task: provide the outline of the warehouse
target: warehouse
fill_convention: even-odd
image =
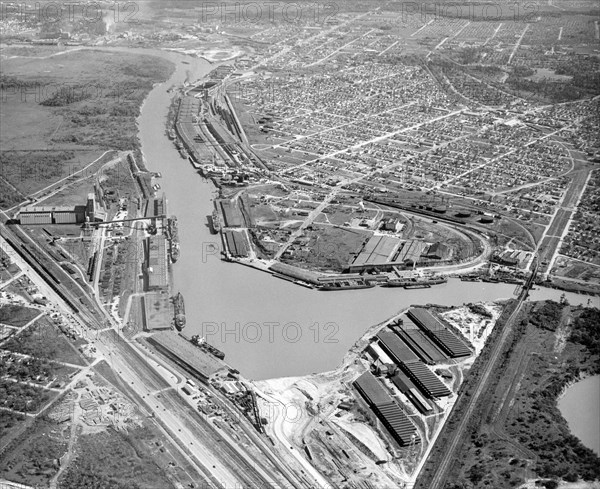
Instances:
[[[86,206],[76,206],[72,207],[58,206],[51,207],[45,206],[40,206],[36,207],[28,207],[22,210],[19,214],[19,219],[22,225],[35,224],[73,224],[85,222],[86,212]]]
[[[164,235],[155,235],[147,238],[146,243],[147,263],[146,267],[147,279],[147,284],[148,290],[153,290],[166,289],[168,286],[167,249],[166,239]]]
[[[225,230],[223,234],[225,238],[226,243],[229,254],[234,257],[247,257],[249,253],[249,249],[246,238],[245,233],[228,230]]]
[[[353,383],[355,387],[390,433],[402,446],[408,445],[412,442],[419,443],[420,439],[418,435],[415,427],[404,413],[400,407],[390,396],[385,389],[370,372],[366,372]]]
[[[387,236],[372,236],[352,264],[355,268],[366,265],[383,265],[392,260],[394,255],[401,244],[401,242],[398,238]]]
[[[369,345],[368,349],[369,353],[376,362],[377,360],[383,364],[388,365],[396,363],[385,353],[377,342],[374,342]]]
[[[413,308],[408,311],[407,315],[416,325],[420,327],[429,338],[447,354],[452,358],[470,356],[472,352],[465,342],[452,333],[440,320],[431,314],[428,310],[420,308]]]
[[[220,205],[222,210],[222,214],[224,219],[224,223],[226,227],[241,227],[242,224],[240,212],[236,205],[232,201],[228,200],[221,200]]]
[[[395,387],[406,396],[409,400],[421,414],[427,414],[431,413],[432,409],[428,402],[423,398],[412,381],[402,372],[398,371],[391,379]]]
[[[430,340],[427,337],[424,332],[420,330],[417,326],[413,324],[414,328],[411,328],[405,324],[395,330],[401,339],[416,353],[420,360],[428,364],[434,364],[445,361],[448,357]]]
[[[432,244],[424,255],[426,258],[442,260],[447,260],[451,253],[451,249],[446,245],[437,241],[436,243]]]
[[[415,239],[406,241],[394,261],[410,264],[418,263],[422,253],[427,246],[427,244],[421,240],[413,240]]]
[[[206,382],[207,382],[218,376],[227,374],[228,368],[224,362],[214,356],[195,346],[181,336],[171,331],[166,331],[155,334],[147,340],[156,347],[159,352],[167,357],[192,375]]]
[[[419,359],[411,349],[395,333],[388,329],[383,329],[376,335],[379,340],[382,348],[398,365],[419,361]]]
[[[395,266],[412,265],[420,260],[421,255],[428,245],[423,240],[409,240],[404,242],[397,238],[392,236],[372,236],[355,259],[350,263],[347,268],[349,272],[376,271],[393,271]]]
[[[400,367],[414,383],[427,397],[432,399],[449,396],[451,393],[448,389],[435,375],[426,365],[419,361],[403,365]]]
[[[66,206],[29,206],[22,209],[19,213],[19,220],[22,225],[51,224],[77,224],[84,223],[88,217],[90,221],[95,221],[97,212],[94,193],[89,193],[86,205]]]

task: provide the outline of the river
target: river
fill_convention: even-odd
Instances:
[[[571,432],[581,440],[584,445],[593,450],[600,455],[600,375],[595,375],[584,379],[567,388],[564,394],[558,401],[558,406],[563,416],[567,421]]]
[[[331,292],[323,292],[298,286],[245,266],[221,261],[219,255],[221,247],[220,238],[209,233],[206,217],[213,209],[214,186],[201,178],[189,163],[182,159],[172,143],[165,135],[165,122],[171,95],[166,91],[170,86],[180,84],[190,75],[193,80],[209,72],[214,66],[203,60],[187,57],[174,53],[162,54],[177,62],[177,69],[169,81],[154,88],[147,98],[138,121],[142,148],[148,169],[162,173],[161,188],[166,192],[169,212],[178,216],[181,248],[181,257],[173,267],[173,292],[181,291],[185,300],[187,322],[186,335],[199,334],[226,353],[226,361],[249,379],[259,380],[275,377],[296,376],[333,369],[340,363],[345,353],[369,326],[383,321],[409,305],[431,303],[452,305],[514,297],[515,285],[451,281],[446,284],[429,289],[407,290],[396,288],[379,288]],[[547,289],[554,299],[559,299],[561,292]]]

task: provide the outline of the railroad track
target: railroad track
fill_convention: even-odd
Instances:
[[[455,454],[457,450],[462,442],[465,431],[478,403],[482,394],[487,387],[487,383],[496,366],[499,357],[504,348],[506,342],[513,330],[513,325],[520,312],[524,301],[527,297],[531,286],[537,273],[537,262],[531,275],[524,286],[519,297],[517,306],[506,322],[504,328],[500,337],[493,346],[489,360],[483,368],[483,372],[477,381],[476,388],[469,400],[467,407],[461,415],[460,420],[454,434],[447,444],[444,450],[444,455],[440,462],[435,469],[435,473],[428,486],[428,489],[442,489],[446,481],[446,476],[449,470],[456,459]]]

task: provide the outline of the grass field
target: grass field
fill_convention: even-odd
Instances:
[[[22,306],[9,304],[0,307],[0,323],[1,323],[17,327],[21,327],[28,323],[33,319],[40,314],[40,310],[28,308]]]
[[[0,175],[13,185],[24,195],[30,195],[48,186],[51,182],[63,179],[80,170],[101,156],[105,152],[101,150],[89,151],[59,151],[50,150],[46,151],[3,151],[0,155]]]
[[[77,458],[68,469],[60,481],[61,488],[68,489],[78,489],[82,487],[92,487],[83,483],[92,480],[97,481],[97,487],[108,487],[111,483],[120,488],[167,489],[173,486],[163,472],[154,461],[148,446],[144,446],[143,439],[152,437],[147,433],[145,437],[142,429],[133,430],[127,434],[110,429],[101,433],[81,436],[78,441]]]
[[[60,467],[57,461],[65,452],[67,448],[67,442],[56,423],[43,419],[38,419],[20,436],[13,441],[0,459],[0,472],[3,478],[32,486],[46,487],[50,480],[56,473]]]
[[[0,207],[8,208],[24,200],[24,195],[32,193],[74,172],[96,159],[107,149],[134,150],[139,147],[136,122],[142,102],[155,83],[165,81],[173,70],[173,64],[166,60],[148,55],[84,49],[68,51],[50,58],[22,57],[3,59],[0,74],[3,90],[2,115],[0,119],[0,143],[3,151],[0,157]]]
[[[60,361],[81,366],[87,365],[75,348],[63,333],[46,317],[42,317],[31,326],[4,344],[3,348],[9,350],[30,355],[34,357]]]

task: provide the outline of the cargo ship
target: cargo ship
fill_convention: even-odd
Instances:
[[[211,345],[206,342],[205,338],[201,337],[198,335],[193,335],[190,341],[197,347],[205,351],[222,360],[225,358],[224,352]]]
[[[371,288],[375,287],[375,283],[365,282],[358,282],[342,281],[340,282],[334,282],[329,284],[323,285],[318,287],[319,290],[324,291],[349,290]]]
[[[180,247],[179,243],[178,234],[177,220],[176,216],[173,216],[168,219],[168,228],[169,248],[169,252],[171,260],[174,264],[178,260],[180,253]]]
[[[186,321],[184,302],[182,294],[180,292],[173,298],[174,310],[174,324],[178,331],[181,331],[185,327]]]
[[[216,209],[213,212],[211,217],[212,221],[212,228],[215,234],[219,233],[221,229],[220,218],[218,213]]]
[[[385,283],[381,285],[384,287],[393,287],[416,288],[429,288],[430,286],[444,283],[448,282],[446,277],[431,277],[429,278],[421,278],[399,279],[390,279]]]

